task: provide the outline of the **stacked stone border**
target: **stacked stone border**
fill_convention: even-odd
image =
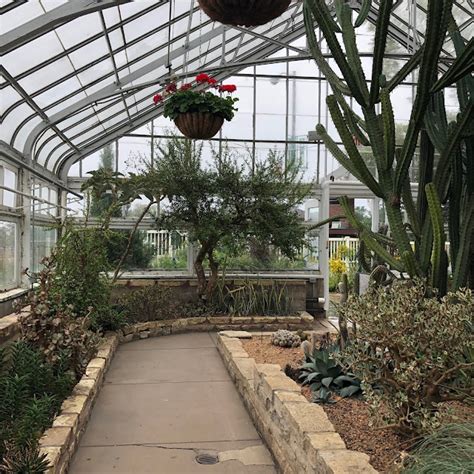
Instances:
[[[269,364],[257,364],[244,349],[240,338],[252,338],[251,333],[234,331],[225,331],[218,334],[217,347],[229,372],[254,423],[272,453],[281,472],[285,474],[339,474],[378,473],[369,463],[369,456],[363,453],[348,450],[321,406],[310,402],[302,395],[300,386],[284,374],[279,365]]]
[[[54,419],[51,427],[45,431],[40,440],[40,452],[45,454],[50,465],[47,474],[61,474],[66,473],[70,462],[78,446],[92,411],[93,406],[101,389],[105,376],[119,344],[135,340],[188,332],[204,332],[228,330],[240,330],[249,329],[273,331],[279,329],[311,329],[314,319],[309,313],[302,312],[299,316],[275,317],[229,317],[225,316],[188,318],[160,321],[153,321],[127,326],[116,333],[109,333],[105,335],[99,347],[96,355],[88,364],[84,375],[74,388],[70,396],[63,401],[59,413]],[[0,319],[0,343],[10,342],[16,339],[19,334],[18,315],[14,314]]]

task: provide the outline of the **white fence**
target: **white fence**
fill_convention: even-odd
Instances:
[[[357,253],[359,249],[359,238],[342,237],[344,238],[329,238],[327,245],[329,252],[329,257],[330,259],[334,258],[341,259],[347,262],[354,262],[357,258]]]
[[[187,244],[187,237],[186,233],[176,232],[178,231],[172,232],[165,230],[154,231],[156,230],[151,230],[146,232],[146,242],[152,246],[155,250],[155,256],[159,257],[166,256],[175,256],[177,251],[186,248]]]

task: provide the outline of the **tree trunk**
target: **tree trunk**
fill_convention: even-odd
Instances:
[[[339,321],[340,341],[340,346],[341,350],[344,350],[347,344],[349,337],[347,322],[344,316],[340,312],[338,316]],[[342,276],[342,287],[340,304],[343,305],[347,304],[349,293],[349,288],[348,277],[345,272]]]
[[[208,257],[211,273],[210,277],[207,284],[206,293],[206,297],[207,301],[211,301],[213,293],[217,283],[218,279],[218,262],[216,262],[213,256],[213,249],[208,250]]]
[[[203,266],[203,262],[208,250],[207,251],[208,247],[207,243],[202,243],[198,253],[195,259],[194,266],[196,272],[198,283],[197,291],[198,295],[201,299],[205,299],[206,289],[206,277],[205,272]]]

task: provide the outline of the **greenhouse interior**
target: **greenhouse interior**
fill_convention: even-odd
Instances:
[[[474,0],[0,0],[1,27],[0,244],[0,473],[285,473],[474,473],[474,77]]]

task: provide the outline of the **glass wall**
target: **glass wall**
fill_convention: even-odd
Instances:
[[[0,291],[8,290],[17,286],[18,272],[17,264],[18,246],[18,231],[17,224],[14,222],[0,220]]]
[[[53,228],[43,225],[32,225],[32,271],[36,273],[42,269],[41,262],[44,257],[49,257],[56,242],[57,236],[57,230]]]

